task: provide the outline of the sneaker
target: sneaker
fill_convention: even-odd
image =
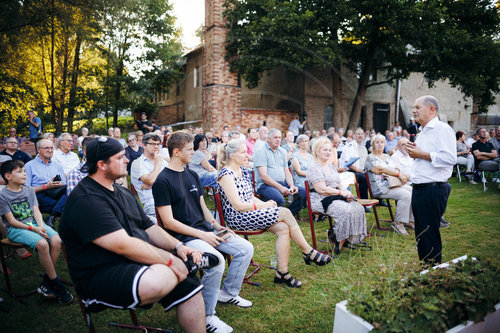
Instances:
[[[252,302],[243,298],[238,295],[236,296],[232,296],[222,291],[220,291],[218,298],[218,302],[229,304],[232,304],[238,306],[242,308],[248,308],[252,306]]]
[[[407,222],[409,223],[405,223],[404,226],[410,229],[413,229],[414,231],[415,227],[414,222]]]
[[[471,184],[475,185],[478,183],[472,179],[470,179],[469,182]]]
[[[440,224],[440,228],[448,228],[450,226],[450,222],[446,220],[442,217],[441,216]]]
[[[37,292],[41,294],[42,296],[46,297],[53,298],[57,297],[56,293],[52,287],[47,281],[43,281],[41,285],[37,288]]]
[[[402,223],[398,222],[393,222],[392,224],[392,228],[398,233],[404,235],[409,235],[405,228],[404,227]]]
[[[190,275],[192,274],[196,274],[196,272],[200,269],[209,269],[214,267],[218,265],[219,263],[219,259],[216,255],[209,253],[204,253],[199,263],[198,264],[194,264],[193,260],[191,256],[192,255],[187,255],[188,260],[185,263],[186,266]]]
[[[233,332],[233,328],[228,325],[221,320],[217,317],[217,316],[213,315],[211,316],[207,316],[206,319],[206,332],[221,333],[229,333]]]
[[[73,298],[72,294],[70,293],[58,278],[53,282],[56,295],[60,304],[66,305],[72,302]]]

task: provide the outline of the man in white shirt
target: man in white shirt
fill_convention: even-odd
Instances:
[[[301,130],[306,122],[306,120],[304,120],[301,124],[300,121],[297,119],[299,119],[299,115],[297,115],[295,119],[291,121],[291,122],[288,129],[289,130],[293,133],[294,137],[294,141],[295,141],[299,134],[300,128]]]
[[[409,179],[407,184],[411,184],[410,176],[413,168],[414,163],[414,159],[410,157],[406,149],[409,141],[408,139],[403,137],[399,139],[398,143],[397,148],[391,157],[392,161],[396,164],[398,169]]]
[[[413,185],[412,198],[412,208],[415,219],[415,233],[419,258],[427,264],[441,264],[442,250],[442,243],[439,229],[441,217],[445,211],[448,197],[451,191],[451,186],[447,183],[457,159],[455,133],[449,125],[439,120],[437,116],[439,105],[435,97],[431,96],[422,96],[415,101],[413,113],[417,122],[421,124],[421,131],[414,143],[408,143],[407,148],[409,154],[415,161],[411,176]]]
[[[159,152],[161,145],[161,138],[157,135],[151,132],[145,134],[143,141],[143,146],[144,152],[140,157],[133,161],[131,168],[131,182],[135,189],[143,206],[143,209],[147,216],[156,224],[157,224],[154,201],[152,190],[152,186],[158,175],[167,165],[167,164]]]
[[[80,165],[80,161],[76,153],[72,152],[73,144],[73,139],[69,133],[62,133],[57,140],[57,144],[59,149],[54,152],[52,160],[60,164],[63,169],[65,176],[67,176],[71,170]]]
[[[339,168],[345,167],[351,172],[355,173],[357,181],[359,186],[360,194],[361,198],[366,199],[368,198],[368,193],[366,179],[364,175],[364,167],[367,156],[368,158],[368,153],[366,148],[364,144],[365,136],[363,128],[357,128],[354,134],[354,140],[351,142],[345,145],[339,160]],[[353,158],[360,158],[354,163],[349,166],[345,165]]]

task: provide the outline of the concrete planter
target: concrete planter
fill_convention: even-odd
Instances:
[[[348,299],[336,304],[334,325],[333,329],[333,333],[366,333],[371,331],[375,328],[368,322],[347,310]],[[500,302],[495,307],[495,311],[488,314],[482,322],[475,323],[471,321],[468,322],[449,329],[446,333],[495,333],[500,331]],[[465,260],[467,255],[450,261],[455,264],[460,261]],[[443,268],[448,267],[450,263],[444,263],[433,268]],[[425,274],[428,270],[421,272],[421,274]]]

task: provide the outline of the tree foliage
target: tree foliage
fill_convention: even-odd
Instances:
[[[391,84],[396,80],[408,77],[411,72],[425,72],[431,80],[449,79],[452,85],[457,86],[467,95],[479,97],[484,106],[492,103],[494,94],[498,91],[498,50],[499,20],[498,9],[485,0],[431,0],[427,1],[409,0],[344,0],[334,1],[312,0],[305,1],[299,0],[226,0],[225,15],[230,32],[227,37],[226,59],[230,61],[230,69],[239,73],[251,88],[256,86],[264,72],[279,67],[294,71],[304,71],[314,66],[331,70],[333,82],[339,65],[344,65],[359,78],[356,96],[351,109],[348,127],[355,127],[358,122],[367,89],[373,85],[387,83]],[[376,82],[369,82],[370,75],[376,71],[384,73],[384,78]],[[335,84],[332,84],[333,103],[336,109],[342,109],[335,97]]]

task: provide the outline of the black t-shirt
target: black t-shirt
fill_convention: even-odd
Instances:
[[[494,149],[493,145],[489,142],[487,141],[484,143],[479,140],[478,140],[472,144],[472,146],[471,150],[473,151],[478,150],[481,152],[491,153]],[[475,163],[476,169],[481,161],[475,158]]]
[[[139,120],[138,125],[139,129],[145,134],[145,133],[149,133],[151,131],[147,128],[143,126],[145,125],[151,127],[152,125],[150,121],[148,120],[145,121]]]
[[[114,191],[110,191],[89,177],[85,177],[75,188],[68,197],[59,227],[59,233],[66,246],[69,272],[77,287],[81,290],[86,290],[86,284],[94,274],[98,272],[100,268],[109,267],[115,264],[131,261],[125,257],[105,249],[92,242],[96,239],[110,233],[123,229],[130,235],[150,243],[149,238],[145,230],[154,225],[145,213],[131,192],[122,186],[114,185]]]
[[[25,164],[33,159],[29,156],[29,155],[22,151],[18,150],[12,155],[9,154],[6,149],[4,151],[0,152],[0,155],[4,155],[9,156],[13,159],[11,160],[19,160],[23,162]]]
[[[198,176],[194,171],[187,169],[181,172],[175,171],[168,168],[164,168],[157,178],[153,185],[152,189],[156,207],[166,206],[170,205],[172,209],[174,218],[183,223],[198,230],[209,231],[213,230],[211,223],[204,220],[204,217],[200,202],[200,198],[203,194],[203,190]],[[184,242],[191,240],[196,238],[187,235],[179,234],[169,230],[169,233],[174,237]]]

